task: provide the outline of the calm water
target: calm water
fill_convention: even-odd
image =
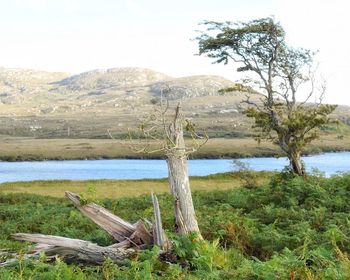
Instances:
[[[0,162],[0,182],[23,181],[64,179],[75,180],[100,179],[130,179],[153,178],[162,178],[167,176],[167,169],[165,161],[161,160],[127,160],[120,159],[116,160],[88,160],[66,161],[19,162]],[[350,172],[350,152],[342,152],[340,153],[327,153],[319,155],[304,157],[303,159],[309,171],[315,168],[330,175],[340,172]],[[189,171],[190,175],[205,175],[229,171],[233,170],[232,160],[214,159],[215,160],[189,160]],[[288,163],[286,158],[251,158],[240,160],[250,165],[253,170],[268,170],[266,171],[280,170]]]

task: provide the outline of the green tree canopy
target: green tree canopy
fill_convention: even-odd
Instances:
[[[243,113],[254,119],[254,127],[259,130],[258,139],[269,139],[279,145],[289,158],[292,171],[299,175],[305,175],[305,169],[300,158],[302,152],[306,145],[319,136],[319,128],[323,125],[330,123],[329,114],[335,110],[336,106],[321,104],[322,99],[326,89],[325,83],[316,86],[315,72],[313,68],[315,52],[301,48],[294,48],[287,45],[285,38],[285,32],[281,25],[272,18],[263,18],[245,23],[241,22],[216,22],[208,21],[203,24],[208,27],[197,39],[199,46],[199,55],[205,55],[214,59],[214,63],[222,63],[226,64],[231,61],[237,64],[237,71],[247,73],[248,77],[243,80],[246,85],[261,93],[261,103],[252,103],[248,97],[245,101],[250,107]],[[303,101],[297,100],[297,93],[308,91],[307,95]],[[313,96],[319,97],[319,102],[312,104],[307,102]]]

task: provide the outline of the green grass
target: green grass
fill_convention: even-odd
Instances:
[[[46,196],[60,197],[64,197],[64,192],[69,191],[77,193],[83,193],[92,188],[96,190],[95,197],[99,199],[106,198],[110,198],[133,197],[143,195],[148,195],[153,191],[157,193],[169,193],[169,188],[167,179],[145,179],[141,180],[100,180],[78,181],[60,180],[44,181],[22,182],[12,182],[0,184],[0,194],[16,193],[35,194]],[[222,190],[236,188],[242,186],[245,182],[244,178],[238,176],[238,173],[226,173],[222,174],[218,174],[201,177],[191,177],[191,189],[195,191],[203,191]],[[267,181],[269,176],[273,173],[267,172],[258,172],[259,176],[258,184],[261,184]]]
[[[58,260],[48,265],[43,258],[33,261],[20,260],[18,264],[0,270],[0,279],[277,279],[349,279],[350,275],[350,175],[336,176],[329,178],[313,176],[306,178],[294,178],[287,174],[270,175],[270,180],[264,182],[263,186],[255,188],[234,188],[226,190],[206,191],[194,191],[193,197],[201,231],[206,241],[201,243],[194,236],[184,237],[171,236],[174,243],[174,257],[171,262],[163,262],[157,258],[158,249],[144,251],[123,266],[116,266],[107,260],[102,267],[73,264],[64,264]],[[10,235],[16,232],[36,232],[59,235],[90,240],[102,245],[111,244],[112,240],[64,199],[30,194],[12,194],[0,194],[0,247],[16,251],[26,250],[29,244],[11,240]],[[152,204],[149,194],[136,197],[100,199],[100,203],[113,212],[133,223],[141,217],[152,218]],[[168,194],[161,194],[159,198],[164,226],[170,233],[174,228],[174,221],[171,198]],[[220,175],[215,179],[226,179],[228,175]],[[151,186],[154,181],[148,181]],[[210,181],[211,177],[203,180]]]

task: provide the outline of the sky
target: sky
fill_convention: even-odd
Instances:
[[[198,24],[205,20],[222,21],[244,21],[271,16],[280,22],[285,29],[288,43],[296,47],[302,47],[319,51],[317,58],[319,72],[327,82],[327,90],[325,102],[350,105],[350,95],[348,81],[350,74],[350,46],[348,5],[346,0],[295,0],[291,1],[275,0],[164,0],[0,0],[0,34],[1,38],[0,67],[35,69],[39,70],[68,72],[73,74],[91,70],[118,67],[140,67],[149,68],[176,77],[192,75],[220,75],[235,81],[239,78],[234,64],[223,65],[213,64],[209,58],[194,55],[198,52],[197,42],[191,39],[197,36],[196,30],[203,28]]]

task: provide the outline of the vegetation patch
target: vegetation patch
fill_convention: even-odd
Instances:
[[[123,265],[117,266],[107,259],[103,266],[80,266],[76,264],[66,264],[58,259],[51,264],[45,263],[45,256],[33,261],[24,260],[20,258],[17,264],[0,270],[0,279],[348,279],[350,274],[350,226],[350,175],[334,176],[328,179],[321,176],[294,177],[286,173],[273,175],[269,182],[258,188],[239,188],[228,190],[206,192],[194,191],[193,198],[202,235],[207,241],[199,241],[195,235],[184,237],[173,236],[174,249],[172,253],[158,258],[158,249],[154,248],[140,253]],[[31,245],[11,240],[11,234],[18,232],[37,232],[89,240],[103,246],[111,244],[112,240],[104,233],[63,199],[26,194],[8,194],[0,196],[0,248],[25,253]],[[116,214],[130,221],[136,221],[140,216],[152,219],[152,204],[148,195],[131,198],[105,199],[98,202]],[[174,222],[171,198],[167,193],[159,196],[164,226],[169,232],[173,230]]]

